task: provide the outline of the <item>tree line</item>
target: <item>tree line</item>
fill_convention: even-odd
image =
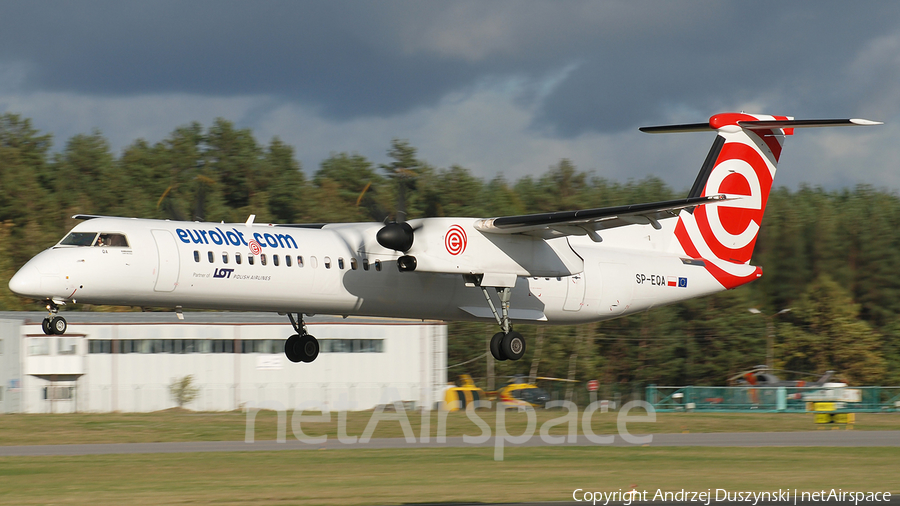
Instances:
[[[435,216],[497,216],[610,206],[684,197],[687,188],[673,189],[656,177],[618,183],[581,170],[565,158],[539,175],[510,181],[500,175],[488,180],[477,177],[464,167],[434,168],[408,142],[396,139],[386,148],[391,163],[377,165],[357,153],[334,153],[307,176],[290,147],[276,137],[262,145],[250,132],[220,118],[207,128],[197,122],[177,128],[154,145],[139,138],[116,155],[99,131],[74,136],[54,151],[51,136],[35,129],[29,119],[8,112],[0,117],[0,310],[36,309],[35,305],[10,293],[6,282],[33,255],[57,242],[77,222],[70,217],[79,213],[182,220],[241,222],[254,213],[258,222],[297,223],[377,221],[395,217],[402,206],[408,219]],[[866,186],[831,191],[804,186],[796,190],[775,187],[770,196],[753,263],[765,267],[762,279],[731,291],[614,320],[575,327],[517,326],[529,341],[522,361],[493,363],[497,376],[519,374],[597,380],[611,389],[633,389],[649,384],[670,385],[693,384],[723,385],[731,375],[766,361],[766,319],[747,310],[755,307],[769,315],[790,307],[791,312],[775,317],[775,364],[782,369],[815,373],[834,368],[840,377],[854,384],[900,384],[900,198],[895,192]],[[450,377],[465,373],[483,379],[487,368],[486,342],[496,330],[494,324],[450,323],[448,361]]]

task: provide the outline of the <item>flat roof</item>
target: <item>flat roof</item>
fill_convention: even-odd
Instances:
[[[84,324],[213,324],[290,324],[288,317],[274,312],[235,312],[183,311],[184,320],[177,319],[175,312],[118,312],[60,311],[59,315],[64,317],[69,323]],[[349,316],[345,318],[338,316],[318,315],[304,318],[305,322],[311,324],[361,324],[408,325],[412,324],[445,325],[443,321],[429,320]],[[0,311],[0,320],[19,320],[26,324],[40,324],[47,315],[46,311]]]

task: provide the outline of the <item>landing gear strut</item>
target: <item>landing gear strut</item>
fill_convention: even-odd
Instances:
[[[507,287],[496,289],[500,297],[501,307],[501,313],[498,313],[486,287],[480,287],[492,312],[501,328],[501,331],[493,336],[490,343],[490,350],[494,358],[500,361],[509,360],[518,360],[524,356],[526,346],[524,337],[520,333],[513,331],[509,319],[509,305],[511,288]]]
[[[42,330],[47,335],[59,335],[64,334],[67,328],[67,322],[63,317],[57,316],[58,312],[58,305],[50,299],[45,306],[48,311],[48,317],[42,321]]]
[[[317,339],[308,333],[302,314],[297,312],[296,320],[292,313],[287,313],[293,328],[298,333],[289,337],[285,342],[285,356],[292,362],[313,362],[317,357],[319,353],[319,345]]]

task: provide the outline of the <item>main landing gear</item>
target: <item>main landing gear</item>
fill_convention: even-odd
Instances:
[[[64,334],[67,329],[67,322],[63,317],[57,316],[58,312],[58,305],[51,300],[46,303],[46,308],[48,311],[48,317],[42,320],[42,330],[47,335],[59,335]]]
[[[285,342],[285,356],[292,362],[313,362],[317,357],[319,353],[319,344],[316,338],[308,333],[301,313],[297,313],[297,318],[291,313],[287,313],[293,327],[297,333],[289,337]]]
[[[511,360],[518,360],[524,356],[526,347],[524,338],[520,333],[513,331],[509,319],[509,305],[511,288],[507,287],[496,289],[500,297],[501,307],[501,314],[497,311],[486,287],[480,287],[492,312],[501,328],[501,332],[499,332],[492,337],[490,344],[490,350],[492,355],[495,359],[500,361]]]

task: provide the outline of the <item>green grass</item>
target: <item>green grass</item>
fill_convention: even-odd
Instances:
[[[636,486],[638,490],[702,490],[721,488],[729,490],[770,490],[781,488],[812,490],[839,488],[846,490],[897,491],[900,472],[900,453],[894,448],[748,448],[546,447],[542,448],[507,448],[505,461],[494,462],[491,448],[404,449],[400,450],[324,450],[260,452],[0,458],[0,503],[7,504],[279,504],[390,504],[436,502],[482,502],[571,501],[573,490],[614,491]]]
[[[166,411],[153,413],[100,414],[0,415],[0,445],[71,444],[96,443],[210,441],[244,441],[247,415],[239,412],[198,413],[185,411]],[[658,413],[656,423],[628,423],[628,430],[634,433],[724,432],[779,432],[816,430],[812,414],[773,414],[769,413],[745,414]],[[874,414],[859,413],[853,430],[900,430],[900,413]],[[457,412],[447,415],[446,432],[447,436],[478,435],[482,432],[465,414]],[[277,418],[275,413],[263,411],[257,414],[255,436],[256,440],[273,440],[277,434]],[[347,414],[347,434],[361,436],[372,416],[372,412],[352,412]],[[595,413],[592,419],[593,430],[596,434],[617,432],[616,413]],[[303,423],[303,430],[310,436],[326,434],[333,438],[337,436],[337,413],[332,413],[332,423]],[[508,434],[523,434],[526,426],[526,414],[507,411],[506,422]],[[381,421],[373,437],[403,437],[400,424],[394,421]],[[563,415],[562,411],[537,411],[538,428],[547,421]],[[421,419],[419,413],[407,413],[416,437],[420,436]],[[496,411],[484,410],[476,414],[493,427]],[[437,434],[438,415],[432,412],[430,425],[432,438]],[[291,413],[287,413],[287,437],[291,437]],[[550,431],[555,434],[564,434],[566,429],[564,424]],[[579,434],[582,428],[579,414]]]

